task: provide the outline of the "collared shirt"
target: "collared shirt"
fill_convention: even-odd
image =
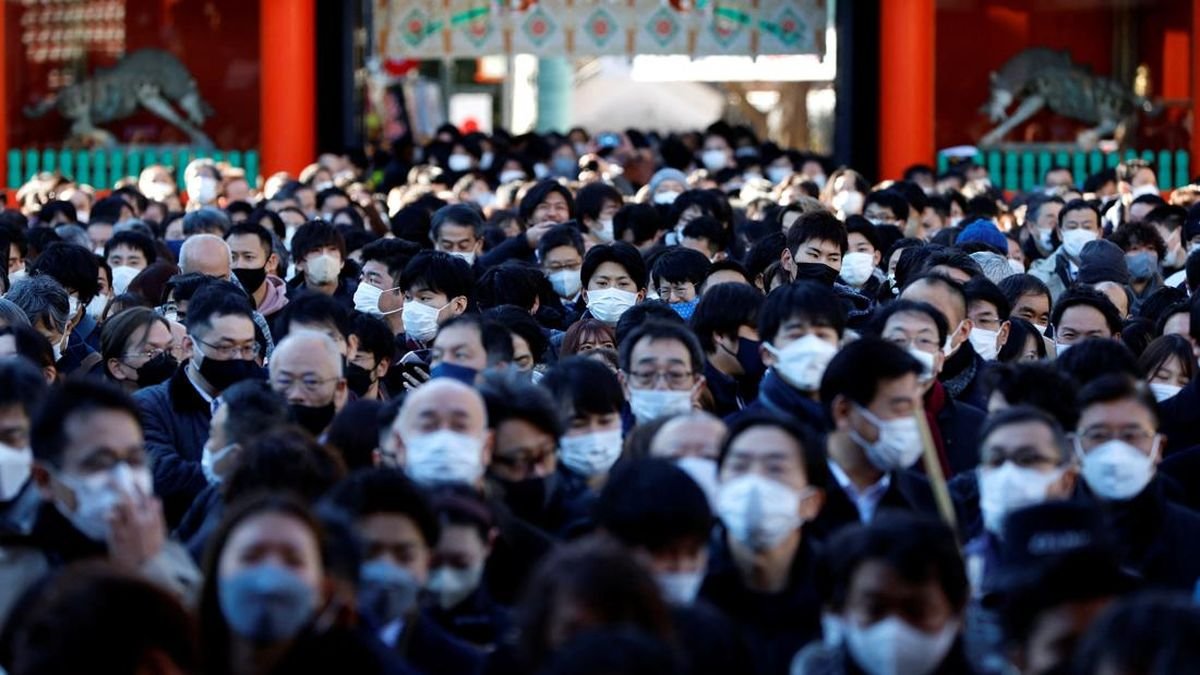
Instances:
[[[404,628],[405,624],[403,619],[395,619],[379,629],[377,634],[380,640],[388,647],[394,649]]]
[[[191,368],[185,366],[185,373],[189,382],[205,402],[209,404],[211,414],[215,415],[216,411],[220,404],[220,398],[211,396],[203,388],[196,380]]]
[[[872,520],[880,502],[890,485],[890,473],[884,473],[880,480],[860,492],[845,472],[834,461],[826,459],[831,473],[841,488],[855,505],[862,523],[868,523]]]

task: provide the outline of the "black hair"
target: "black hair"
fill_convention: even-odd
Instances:
[[[486,319],[477,314],[463,314],[452,318],[438,327],[438,335],[451,328],[468,326],[479,332],[481,343],[485,351],[488,366],[494,366],[503,363],[511,363],[513,359],[513,352],[512,335],[507,328],[497,322]]]
[[[967,296],[963,285],[947,275],[935,272],[928,272],[911,280],[905,285],[905,289],[919,282],[942,288],[950,293],[957,302],[961,303],[961,313],[964,318],[967,316],[968,306]],[[948,322],[950,317],[946,317]]]
[[[1016,274],[1004,278],[996,284],[1004,294],[1010,308],[1016,305],[1020,298],[1026,295],[1040,295],[1046,297],[1049,305],[1052,300],[1052,295],[1046,284],[1036,277],[1028,274]]]
[[[333,417],[326,435],[326,445],[336,449],[348,469],[352,471],[373,466],[375,459],[375,451],[379,445],[381,431],[390,430],[390,424],[386,427],[381,427],[379,420],[380,409],[384,406],[383,402],[376,400],[361,399],[349,402]]]
[[[1078,306],[1091,307],[1102,314],[1111,333],[1115,335],[1121,332],[1122,320],[1118,309],[1104,293],[1087,286],[1077,285],[1069,289],[1060,296],[1054,304],[1051,314],[1050,322],[1055,328],[1055,334],[1066,310]]]
[[[573,356],[561,360],[546,372],[539,384],[549,390],[557,403],[560,418],[567,424],[577,415],[596,414],[603,415],[617,413],[622,409],[625,403],[624,393],[616,376],[609,368],[599,361],[581,356]]]
[[[47,368],[55,365],[52,346],[48,339],[30,325],[20,324],[0,327],[0,336],[13,335],[16,349],[16,355],[21,357],[38,368]]]
[[[1074,429],[1077,419],[1076,386],[1069,376],[1055,368],[1052,363],[1040,362],[1020,362],[996,364],[985,372],[984,385],[989,397],[997,393],[1011,406],[1031,406],[1048,413],[1065,429]]]
[[[802,214],[793,224],[786,234],[786,248],[795,256],[802,245],[809,241],[826,241],[836,243],[843,254],[848,250],[848,240],[846,228],[836,216],[826,210],[819,210]]]
[[[1102,217],[1099,208],[1095,203],[1081,199],[1073,199],[1064,205],[1058,216],[1058,221],[1060,228],[1068,213],[1081,210],[1085,210],[1090,211],[1096,215],[1098,224],[1103,227]]]
[[[139,250],[145,258],[147,265],[153,264],[157,259],[157,251],[153,239],[142,233],[131,230],[125,230],[115,233],[106,243],[104,249],[106,259],[119,245]]]
[[[423,491],[399,469],[367,469],[354,472],[330,491],[326,498],[331,503],[343,509],[357,519],[376,514],[392,514],[405,516],[412,520],[430,548],[437,544],[440,529],[430,501]]]
[[[561,224],[549,228],[539,241],[537,249],[538,260],[544,262],[547,254],[555,248],[564,247],[570,247],[576,250],[582,258],[585,252],[583,237],[576,226],[569,224]]]
[[[690,325],[705,353],[712,353],[717,349],[713,339],[714,334],[726,337],[736,337],[739,327],[748,326],[757,329],[761,309],[765,301],[764,296],[752,286],[736,283],[724,283],[707,289],[696,306],[690,320]]]
[[[1060,370],[1074,379],[1080,387],[1107,374],[1120,373],[1140,380],[1144,375],[1137,363],[1137,357],[1126,345],[1117,340],[1094,338],[1089,338],[1074,344],[1070,350],[1058,355],[1055,364]]]
[[[521,420],[558,440],[567,429],[559,415],[559,408],[551,394],[546,388],[534,384],[514,373],[497,373],[487,373],[479,391],[485,403],[488,425],[494,431],[504,422],[510,420]]]
[[[1126,222],[1117,228],[1108,239],[1127,253],[1135,246],[1149,246],[1155,251],[1160,262],[1166,255],[1166,246],[1165,242],[1155,226],[1145,222]]]
[[[316,193],[315,198],[315,204],[318,210],[321,210],[325,202],[332,197],[341,197],[350,200],[349,195],[342,189],[335,187],[328,187]]]
[[[1009,333],[1006,342],[998,351],[996,360],[1000,362],[1014,362],[1022,359],[1025,352],[1025,342],[1032,337],[1035,341],[1038,359],[1044,359],[1047,354],[1045,342],[1042,335],[1033,324],[1026,320],[1015,316],[1010,316],[1007,320],[1009,324]]]
[[[294,425],[284,425],[254,435],[242,448],[237,466],[223,483],[223,502],[229,505],[244,497],[263,491],[286,491],[308,501],[319,499],[345,475],[345,466],[341,459],[333,450],[319,443],[306,431]]]
[[[297,263],[304,261],[309,253],[327,246],[335,246],[338,250],[342,259],[346,259],[346,244],[342,235],[336,227],[325,221],[317,219],[307,222],[298,228],[291,239],[291,255]]]
[[[575,196],[576,213],[571,217],[581,219],[585,218],[598,219],[602,211],[605,201],[612,201],[619,207],[623,205],[623,199],[621,193],[612,186],[602,182],[595,182],[581,186]]]
[[[1129,595],[1118,600],[1093,622],[1074,653],[1072,672],[1176,673],[1189,672],[1200,660],[1200,611],[1187,596],[1159,592]],[[1119,595],[1115,590],[1110,595]]]
[[[865,213],[867,205],[877,204],[881,207],[890,209],[897,220],[905,221],[909,218],[910,204],[907,196],[894,187],[882,190],[876,190],[867,195],[862,206]]]
[[[743,260],[746,267],[750,283],[754,284],[757,278],[762,275],[769,266],[780,261],[782,253],[786,247],[786,236],[781,232],[772,232],[755,242]]]
[[[701,216],[691,220],[683,229],[683,237],[694,239],[703,239],[709,242],[714,251],[719,252],[727,249],[730,244],[730,233],[717,219],[707,216]]]
[[[1051,432],[1055,445],[1059,452],[1060,461],[1064,463],[1072,458],[1072,444],[1068,439],[1061,423],[1049,413],[1039,408],[1029,405],[1016,405],[991,414],[986,418],[979,432],[978,437],[980,444],[999,429],[1012,425],[1030,423],[1042,424]]]
[[[484,221],[481,213],[474,207],[464,204],[451,204],[443,207],[434,212],[431,217],[429,238],[436,242],[439,236],[439,232],[442,225],[448,224],[471,228],[476,238],[481,237],[484,226]]]
[[[512,334],[525,340],[529,347],[535,362],[540,362],[550,343],[549,339],[539,324],[527,310],[514,305],[500,305],[487,310],[483,314],[484,318],[496,322],[508,329]]]
[[[402,239],[390,238],[380,238],[362,247],[361,257],[364,267],[367,262],[377,261],[385,265],[390,276],[398,282],[406,265],[421,249],[418,245]]]
[[[543,670],[539,671],[543,675],[610,675],[615,672],[624,675],[681,675],[689,671],[681,661],[680,655],[670,642],[632,627],[612,627],[587,630],[572,638],[556,649]]]
[[[718,466],[723,467],[733,444],[739,436],[751,429],[759,427],[771,427],[782,431],[794,440],[801,450],[799,459],[803,467],[808,484],[813,487],[824,489],[830,483],[823,440],[818,434],[793,419],[771,414],[753,413],[739,417],[728,429],[719,451]]]
[[[1139,358],[1138,363],[1139,370],[1144,373],[1147,379],[1151,379],[1164,362],[1173,356],[1177,358],[1185,375],[1189,381],[1194,378],[1197,367],[1193,354],[1191,342],[1181,335],[1173,334],[1159,337],[1152,341],[1142,353]]]
[[[274,248],[274,240],[271,232],[261,225],[255,222],[249,220],[233,225],[225,235],[226,242],[233,236],[253,236],[258,238],[264,250],[264,261],[271,256]]]
[[[753,281],[747,269],[740,263],[735,260],[730,259],[726,259],[715,262],[711,264],[705,279],[706,284],[717,272],[728,271],[735,272],[743,277],[748,285],[761,296],[762,294],[757,288],[753,286]]]
[[[614,216],[614,237],[618,240],[625,240],[625,233],[632,233],[634,243],[639,245],[655,239],[664,228],[663,220],[659,211],[654,206],[647,204],[627,204],[619,209]]]
[[[186,325],[188,332],[194,334],[198,330],[207,331],[211,326],[212,318],[219,316],[241,316],[252,322],[254,311],[248,298],[230,282],[209,280],[198,287],[188,303]]]
[[[481,309],[485,309],[503,305],[514,305],[528,312],[532,311],[539,298],[544,287],[548,282],[541,270],[529,263],[513,260],[509,260],[490,268],[481,275],[475,286],[475,299]]]
[[[666,302],[659,300],[646,300],[630,308],[624,312],[614,328],[614,338],[618,347],[622,344],[633,331],[647,321],[652,320],[685,326],[687,324],[676,311]]]
[[[330,296],[314,291],[295,292],[276,320],[274,333],[276,338],[280,340],[291,332],[296,324],[334,328],[347,340],[353,332],[354,321],[352,313],[347,311],[345,307]]]
[[[995,306],[1000,322],[1008,320],[1011,312],[1009,301],[1001,289],[984,275],[972,279],[962,286],[968,303],[968,310],[971,303],[978,302],[985,302]]]
[[[946,319],[938,309],[929,303],[902,299],[898,299],[881,307],[872,318],[871,325],[871,332],[876,335],[882,335],[888,321],[895,315],[905,313],[915,313],[926,317],[934,323],[938,338],[938,345],[944,344],[949,333],[950,328]]]
[[[285,398],[273,390],[268,382],[261,380],[244,380],[229,387],[221,393],[221,400],[228,408],[228,413],[224,427],[225,436],[229,443],[238,443],[244,446],[253,438],[289,423],[289,408]]]
[[[353,318],[351,333],[358,338],[359,351],[370,354],[376,365],[386,360],[390,362],[394,358],[396,351],[395,338],[389,326],[380,318],[367,314],[356,314]]]
[[[71,289],[77,293],[81,304],[87,304],[99,292],[98,277],[98,263],[94,254],[81,246],[59,242],[55,242],[46,247],[32,264],[30,272],[31,276],[45,275],[54,279],[66,289]]]
[[[965,273],[973,279],[984,275],[982,269],[977,261],[968,254],[956,248],[943,248],[939,250],[934,250],[924,259],[920,268],[922,275],[929,273],[934,267],[941,266],[949,267]]]
[[[31,422],[41,402],[47,394],[48,388],[44,375],[30,360],[22,358],[0,360],[0,410],[18,405],[24,412]]]
[[[758,325],[759,338],[764,342],[773,342],[784,325],[789,321],[795,319],[803,319],[815,326],[833,328],[839,337],[843,335],[846,325],[846,319],[844,311],[836,296],[826,287],[812,281],[799,281],[776,288],[767,295],[759,314]]]
[[[87,379],[70,380],[48,392],[33,419],[30,444],[34,457],[40,461],[56,466],[60,466],[68,441],[66,429],[72,416],[104,411],[128,415],[141,429],[139,410],[129,395],[115,386],[103,381]]]
[[[538,206],[552,193],[558,193],[565,199],[568,209],[569,219],[576,219],[576,204],[573,196],[567,188],[553,179],[544,179],[539,181],[527,190],[518,207],[518,213],[522,221],[529,225],[537,225],[529,222]]]
[[[1166,316],[1180,311],[1187,312],[1188,295],[1184,290],[1168,286],[1162,286],[1153,292],[1143,300],[1136,314],[1140,317],[1144,318],[1159,327],[1159,333],[1161,333],[1161,323]]]
[[[845,226],[847,236],[852,233],[856,233],[864,237],[867,241],[876,251],[881,252],[881,242],[878,230],[875,225],[862,216],[856,215],[851,215],[846,219]]]
[[[581,270],[581,281],[585,290],[598,267],[604,263],[611,262],[621,266],[631,278],[639,290],[647,288],[647,271],[645,262],[637,249],[628,243],[617,241],[608,244],[593,246],[587,253],[584,258]]]
[[[1159,410],[1153,394],[1145,384],[1126,374],[1110,371],[1110,374],[1102,374],[1082,387],[1079,392],[1078,401],[1078,409],[1080,416],[1089,407],[1093,405],[1128,400],[1136,402],[1151,414],[1154,428],[1158,429],[1160,422]]]
[[[877,394],[880,383],[912,374],[919,377],[924,371],[924,366],[903,348],[877,337],[863,337],[842,347],[829,363],[822,378],[820,389],[820,398],[827,415],[831,414],[833,400],[840,395],[863,407],[869,406]]]
[[[194,211],[190,211],[183,216],[183,231],[186,238],[198,234],[210,233],[222,237],[232,224],[228,216],[222,211],[213,207],[204,207]]]
[[[474,281],[470,266],[462,259],[440,251],[422,251],[413,257],[405,267],[401,276],[400,285],[404,292],[427,290],[432,292],[445,294],[451,300],[458,297],[471,297]]]
[[[95,201],[89,212],[88,226],[102,224],[113,225],[121,220],[121,212],[125,209],[133,210],[129,204],[118,195],[111,195]]]
[[[652,283],[656,286],[663,282],[672,283],[692,282],[698,290],[707,275],[710,265],[708,258],[698,251],[681,247],[673,247],[662,252],[654,262],[651,275]]]
[[[101,328],[100,345],[100,353],[105,361],[112,358],[119,358],[133,346],[130,341],[134,334],[145,328],[147,338],[150,328],[155,324],[161,324],[169,331],[170,325],[165,318],[161,316],[151,309],[142,307],[132,307],[108,318]]]
[[[702,374],[705,362],[705,357],[699,341],[694,333],[685,325],[651,319],[634,329],[619,345],[619,361],[621,370],[627,373],[631,371],[631,356],[636,345],[643,340],[655,341],[664,340],[674,340],[680,342],[688,351],[691,362],[690,366],[694,374]]]
[[[41,207],[36,215],[37,222],[48,224],[54,220],[57,216],[61,215],[67,218],[67,224],[79,223],[78,215],[73,203],[69,201],[60,199],[46,202]]]
[[[686,472],[669,460],[648,458],[626,463],[611,473],[595,504],[595,517],[598,527],[625,545],[650,551],[671,550],[679,544],[705,545],[713,525],[713,514],[704,491]]]

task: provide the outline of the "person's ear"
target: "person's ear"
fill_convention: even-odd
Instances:
[[[644,287],[637,292],[637,298],[635,304],[639,304],[645,300],[647,291]]]
[[[617,373],[618,380],[621,386],[623,394],[627,401],[631,398],[628,379],[624,370],[618,370]]]
[[[826,495],[824,490],[810,487],[810,491],[805,497],[801,499],[799,506],[799,516],[806,522],[810,522],[816,519],[825,502]]]
[[[768,368],[776,364],[777,360],[774,354],[769,351],[766,347],[767,341],[762,341],[759,345],[759,355],[764,365]]]
[[[843,431],[849,429],[851,425],[850,418],[851,412],[853,405],[849,398],[840,394],[835,396],[831,403],[831,415],[836,430]]]
[[[940,349],[934,354],[933,374],[932,375],[933,379],[937,379],[943,370],[946,357],[944,352]]]
[[[584,306],[586,306],[588,298],[587,299],[588,293],[586,289],[581,289],[580,294],[580,299]],[[1200,353],[1198,353],[1198,359],[1200,359]]]
[[[353,333],[346,338],[347,348],[346,360],[349,362],[357,356],[360,346],[360,342],[358,336]]]
[[[280,273],[279,266],[279,259],[277,254],[272,253],[268,256],[267,261],[265,266],[268,271],[273,270]]]
[[[124,375],[120,370],[120,361],[115,358],[109,358],[106,362],[106,366],[109,373],[117,380],[122,380],[126,379]]]
[[[530,315],[535,315],[540,308],[540,297],[535,297],[533,305],[530,311]]]
[[[1006,344],[1010,334],[1011,324],[1009,321],[1003,321],[997,335],[997,351],[1003,348]]]
[[[878,268],[882,260],[882,253],[876,249],[873,256],[873,263],[874,267]]]
[[[693,408],[701,408],[700,404],[701,398],[706,389],[705,385],[706,381],[705,377],[702,375],[696,375],[696,381],[692,388],[692,393],[691,397]]]
[[[780,262],[782,267],[790,273],[794,274],[796,270],[794,260],[790,250],[785,247],[781,253]]]
[[[468,306],[468,299],[464,296],[457,296],[452,302],[452,311],[455,316],[463,314]]]
[[[490,465],[494,442],[494,432],[490,429],[486,431],[481,450],[482,454],[481,456],[482,466],[487,467]]]
[[[348,383],[345,377],[341,377],[338,381],[335,389],[334,400],[335,409],[340,411],[345,405],[348,399],[349,395]]]
[[[378,381],[385,378],[390,369],[391,364],[389,358],[384,358],[377,364],[373,370]]]

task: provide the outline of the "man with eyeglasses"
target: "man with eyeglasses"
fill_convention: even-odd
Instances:
[[[1078,397],[1080,413],[1074,436],[1074,442],[1088,496],[1100,505],[1115,541],[1121,542],[1122,566],[1138,572],[1149,586],[1192,591],[1200,574],[1200,514],[1170,501],[1165,492],[1165,480],[1158,477],[1157,467],[1167,440],[1159,431],[1158,410],[1152,393],[1142,384],[1122,375],[1106,375],[1092,381],[1081,390]]]
[[[145,431],[147,451],[153,459],[155,492],[163,499],[168,524],[173,527],[178,523],[194,498],[207,484],[200,462],[212,415],[219,404],[221,392],[244,379],[263,379],[262,369],[255,360],[259,353],[251,307],[245,296],[226,283],[210,282],[197,289],[188,306],[186,347],[192,356],[168,381],[140,390],[134,395]]]
[[[703,387],[703,352],[696,335],[683,325],[656,320],[650,320],[637,328],[622,342],[620,352],[620,377],[635,423],[643,424],[660,417],[688,412],[699,406],[699,397]]]
[[[343,372],[342,357],[334,340],[324,333],[310,330],[291,332],[277,347],[270,362],[270,382],[273,389],[287,400],[293,419],[318,439],[322,439],[335,415],[344,407],[349,395],[349,389]]]

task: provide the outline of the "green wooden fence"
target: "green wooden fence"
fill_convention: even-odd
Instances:
[[[1143,158],[1155,168],[1161,190],[1167,191],[1190,183],[1189,166],[1190,154],[1183,150],[1141,151],[1129,150],[1111,153],[1075,151],[1036,151],[988,150],[977,153],[974,158],[975,162],[988,168],[993,184],[1010,191],[1024,191],[1039,186],[1046,171],[1051,166],[1060,165],[1070,168],[1077,182],[1081,184],[1085,177],[1106,168],[1114,167],[1125,159]],[[938,173],[944,172],[949,167],[949,159],[943,154],[939,153],[937,160]]]
[[[38,149],[9,149],[7,155],[7,188],[16,189],[39,172],[57,171],[78,183],[90,185],[98,189],[110,189],[116,181],[127,176],[137,176],[144,167],[155,164],[162,164],[174,168],[177,183],[182,186],[184,182],[183,172],[188,163],[197,158],[210,158],[218,162],[227,162],[235,167],[243,169],[253,185],[259,176],[260,160],[258,150],[215,150],[199,148],[164,148],[147,147],[141,148],[102,150]]]

